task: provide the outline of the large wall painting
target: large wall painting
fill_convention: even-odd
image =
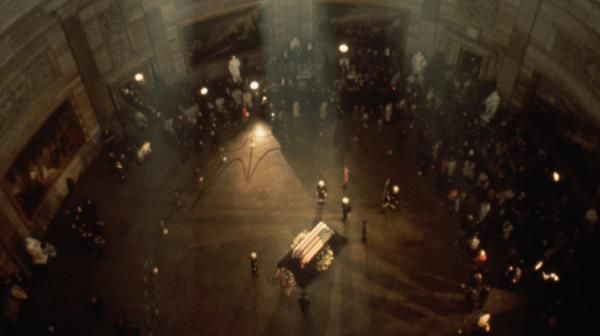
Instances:
[[[407,31],[407,26],[408,22],[406,12],[398,9],[378,6],[355,5],[336,3],[322,3],[318,10],[318,15],[319,19],[318,24],[319,34],[330,39],[330,42],[336,43],[342,41],[366,47],[372,46],[376,47],[385,46],[395,47],[395,49],[402,48]]]
[[[233,55],[253,50],[258,49],[262,46],[262,40],[260,23],[261,13],[259,8],[253,8],[212,19],[192,23],[182,27],[181,31],[188,53],[189,66],[192,68],[200,64],[212,61]]]
[[[50,188],[84,143],[85,137],[81,123],[71,103],[67,101],[58,108],[35,134],[13,164],[4,177],[3,183],[5,188],[16,202],[24,214],[31,218],[34,214]]]

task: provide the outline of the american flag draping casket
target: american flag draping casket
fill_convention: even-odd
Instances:
[[[319,222],[297,246],[292,250],[292,257],[300,260],[301,267],[303,267],[312,260],[317,253],[321,250],[334,234],[334,231],[327,226],[324,222]]]

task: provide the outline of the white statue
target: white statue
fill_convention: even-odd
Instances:
[[[427,65],[427,61],[424,55],[419,51],[412,57],[412,72],[416,77],[420,77],[423,73],[425,68]]]
[[[494,91],[488,96],[484,102],[484,103],[486,107],[485,112],[481,114],[480,118],[484,124],[487,124],[492,120],[496,113],[500,102],[500,97],[498,91]]]
[[[290,50],[295,51],[301,48],[301,43],[298,37],[294,37],[290,42]]]
[[[232,77],[233,82],[236,83],[241,82],[242,79],[241,76],[240,68],[241,64],[239,60],[234,56],[232,56],[231,60],[230,60],[228,65],[228,69]]]
[[[325,101],[323,101],[320,107],[320,120],[325,120],[327,117],[328,103]]]
[[[301,115],[300,105],[297,101],[293,103],[292,110],[292,115],[294,119],[299,118]]]

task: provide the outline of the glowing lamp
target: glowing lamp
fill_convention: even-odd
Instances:
[[[552,174],[553,181],[557,183],[559,182],[561,177],[559,173],[556,171],[555,170]]]
[[[256,81],[252,81],[250,84],[250,88],[253,90],[258,90],[258,89],[260,86],[258,82]]]
[[[134,76],[135,81],[140,82],[144,81],[144,75],[141,73],[136,73]]]
[[[347,44],[343,43],[339,45],[338,50],[342,53],[347,53],[349,50],[349,48]]]
[[[208,91],[208,88],[206,87],[202,87],[200,90],[200,94],[203,96],[207,95]]]
[[[257,137],[263,137],[267,135],[267,132],[265,128],[261,126],[257,126],[254,131],[254,135]]]

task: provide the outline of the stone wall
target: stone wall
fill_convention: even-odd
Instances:
[[[152,58],[153,51],[142,2],[138,1],[125,1],[103,0],[92,2],[86,7],[79,11],[79,17],[83,25],[86,36],[101,75],[108,81],[114,80],[129,69]]]
[[[0,43],[3,47],[0,62],[0,174],[2,179],[12,163],[36,132],[56,109],[61,104],[66,100],[71,100],[82,122],[85,126],[87,142],[57,180],[40,206],[41,210],[38,215],[30,219],[21,214],[6,190],[0,190],[0,232],[1,246],[8,249],[2,260],[14,268],[26,268],[27,261],[23,260],[23,251],[19,248],[25,236],[42,232],[65,194],[66,177],[77,178],[91,159],[90,153],[94,151],[93,140],[98,135],[98,123],[85,88],[79,75],[78,68],[59,20],[55,15],[48,14],[39,8],[34,8],[1,34]]]
[[[556,87],[555,98],[550,97],[549,103],[554,104],[561,101],[569,101],[576,106],[558,106],[559,109],[573,114],[569,117],[584,125],[590,126],[597,130],[600,125],[600,60],[600,23],[597,19],[600,15],[600,3],[590,0],[558,0],[554,1],[543,1],[532,29],[530,42],[527,47],[519,73],[517,84],[512,96],[514,104],[518,106],[522,105],[528,95],[532,94],[531,86],[542,78],[552,83]]]

